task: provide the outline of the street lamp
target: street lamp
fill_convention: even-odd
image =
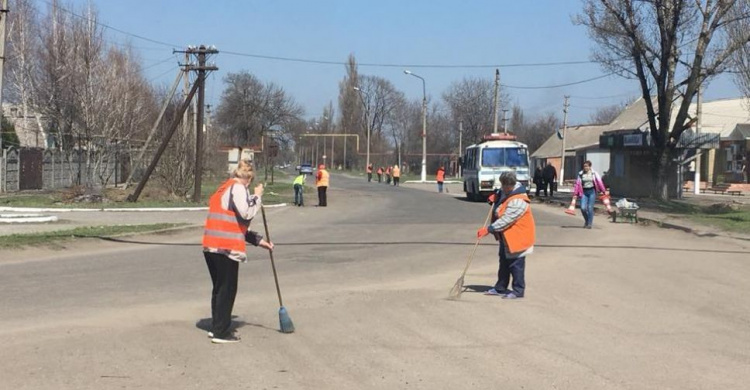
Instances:
[[[421,176],[421,182],[426,182],[426,115],[427,111],[426,92],[425,80],[420,76],[408,70],[404,70],[404,73],[418,78],[422,81],[423,87],[422,115],[423,124],[422,141],[422,153]]]
[[[364,93],[360,87],[354,87],[352,88],[359,93],[360,99],[365,110],[365,116],[367,136],[366,153],[366,167],[370,167],[370,137],[371,129],[369,119],[369,109],[365,102],[365,101],[362,95]]]

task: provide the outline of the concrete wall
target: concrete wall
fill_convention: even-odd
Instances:
[[[610,170],[610,155],[609,150],[601,149],[591,149],[586,151],[585,158],[586,160],[590,160],[592,163],[592,168],[597,172],[603,175],[606,172]]]

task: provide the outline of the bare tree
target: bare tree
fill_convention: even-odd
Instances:
[[[734,26],[749,17],[747,0],[671,0],[649,1],[625,0],[583,0],[585,10],[573,20],[578,24],[587,27],[590,37],[599,45],[592,57],[610,71],[638,81],[646,104],[649,130],[652,142],[652,195],[658,199],[668,199],[670,173],[675,171],[676,146],[681,134],[692,124],[688,109],[699,88],[708,79],[724,71],[729,58],[748,42],[750,30],[743,30],[737,40],[722,39]],[[672,111],[676,101],[677,114],[673,116]]]
[[[464,132],[464,139],[468,142],[478,142],[484,134],[491,133],[494,127],[494,83],[493,79],[475,78],[465,78],[458,82],[454,82],[443,95],[443,99],[451,113],[454,123],[463,122]],[[501,86],[499,98],[499,109],[509,106],[510,96],[503,91]]]
[[[23,127],[28,131],[32,126],[36,127],[35,147],[46,146],[46,136],[39,115],[35,115],[37,122],[33,125],[29,123],[29,117],[35,112],[35,82],[38,77],[38,64],[37,57],[40,44],[39,39],[39,27],[38,12],[32,0],[17,0],[13,12],[9,14],[8,55],[8,82],[6,86],[8,100],[20,104],[23,117]]]
[[[737,21],[728,27],[728,37],[731,42],[736,42],[740,43],[739,49],[732,55],[732,66],[734,69],[735,82],[743,93],[745,97],[750,98],[750,42],[747,41],[746,32],[750,30],[750,20],[746,17],[749,10],[747,6],[743,7],[739,6],[732,10],[731,17]],[[743,38],[745,40],[743,45]]]
[[[593,124],[608,124],[612,122],[624,109],[625,105],[621,104],[614,104],[597,108],[594,113],[591,114],[589,121]]]
[[[339,129],[344,133],[359,133],[364,127],[362,107],[358,93],[354,88],[359,86],[360,82],[356,60],[353,54],[350,54],[346,66],[346,75],[339,83],[339,92],[338,105],[340,114],[339,121]],[[353,156],[352,149],[352,143],[348,143],[346,153],[349,157]],[[344,165],[345,168],[350,165],[345,160]]]

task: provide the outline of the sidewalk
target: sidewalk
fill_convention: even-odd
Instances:
[[[714,227],[694,222],[684,217],[666,212],[661,212],[642,207],[638,211],[638,217],[639,223],[648,224],[653,224],[660,227],[680,230],[685,232],[694,234],[698,236],[720,236],[745,240],[750,240],[750,234],[745,234],[727,231]],[[571,194],[557,194],[553,197],[546,198],[543,196],[536,198],[532,191],[532,201],[560,206],[562,210],[570,205]],[[733,199],[720,195],[720,197],[699,195],[697,199],[686,198],[686,203],[704,206],[721,202],[726,202]],[[605,208],[599,201],[594,207],[595,213],[607,216],[609,218]],[[613,198],[612,202],[614,208],[614,203],[618,198]],[[581,213],[578,207],[576,213]],[[638,199],[634,201],[638,204]]]

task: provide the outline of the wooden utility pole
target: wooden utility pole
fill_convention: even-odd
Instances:
[[[128,196],[128,201],[134,202],[138,199],[150,176],[155,168],[174,133],[180,123],[183,116],[190,105],[195,94],[198,93],[198,105],[196,127],[195,173],[195,185],[193,197],[193,202],[200,202],[200,197],[202,166],[202,151],[203,147],[202,143],[204,102],[205,96],[205,81],[207,72],[218,70],[216,66],[210,65],[206,65],[207,55],[219,53],[217,49],[213,47],[207,47],[203,45],[197,47],[189,46],[187,50],[183,51],[173,51],[173,53],[185,53],[196,56],[198,60],[198,66],[190,63],[184,64],[183,71],[187,79],[190,71],[197,72],[198,76],[191,89],[178,111],[175,120],[170,127],[154,157],[134,193]],[[179,81],[179,77],[175,82],[175,88]]]
[[[2,116],[2,101],[3,79],[5,60],[5,51],[6,29],[8,10],[8,0],[2,0],[2,7],[0,10],[0,116]],[[1,126],[0,129],[0,163],[4,163],[4,158],[2,136],[3,134]],[[0,166],[0,192],[2,192],[5,186],[4,183],[3,170]]]
[[[153,172],[175,131],[181,122],[179,119],[175,119],[167,133],[163,139],[156,153],[134,193],[128,196],[127,200],[131,202],[136,202],[147,182]],[[190,104],[193,97],[199,85],[197,81],[196,81],[185,100],[179,109],[176,117],[178,118],[182,117],[187,108]]]
[[[569,96],[564,96],[564,113],[562,133],[561,161],[560,165],[559,186],[562,187],[564,179],[565,159],[566,130],[567,124],[567,117],[569,105]]]
[[[494,114],[494,118],[493,133],[498,133],[498,122],[499,100],[499,94],[500,74],[499,69],[496,69],[495,79],[494,98],[494,109],[493,107]]]
[[[188,79],[187,74],[182,70],[180,70],[164,102],[160,112],[142,148],[133,164],[131,164],[130,172],[128,177],[125,181],[125,187],[127,188],[134,174],[140,167],[145,153],[150,145],[152,139],[155,134],[170,103],[174,95],[179,84],[180,79],[184,76]],[[185,98],[189,91],[189,80],[188,83],[188,89],[185,93]]]

